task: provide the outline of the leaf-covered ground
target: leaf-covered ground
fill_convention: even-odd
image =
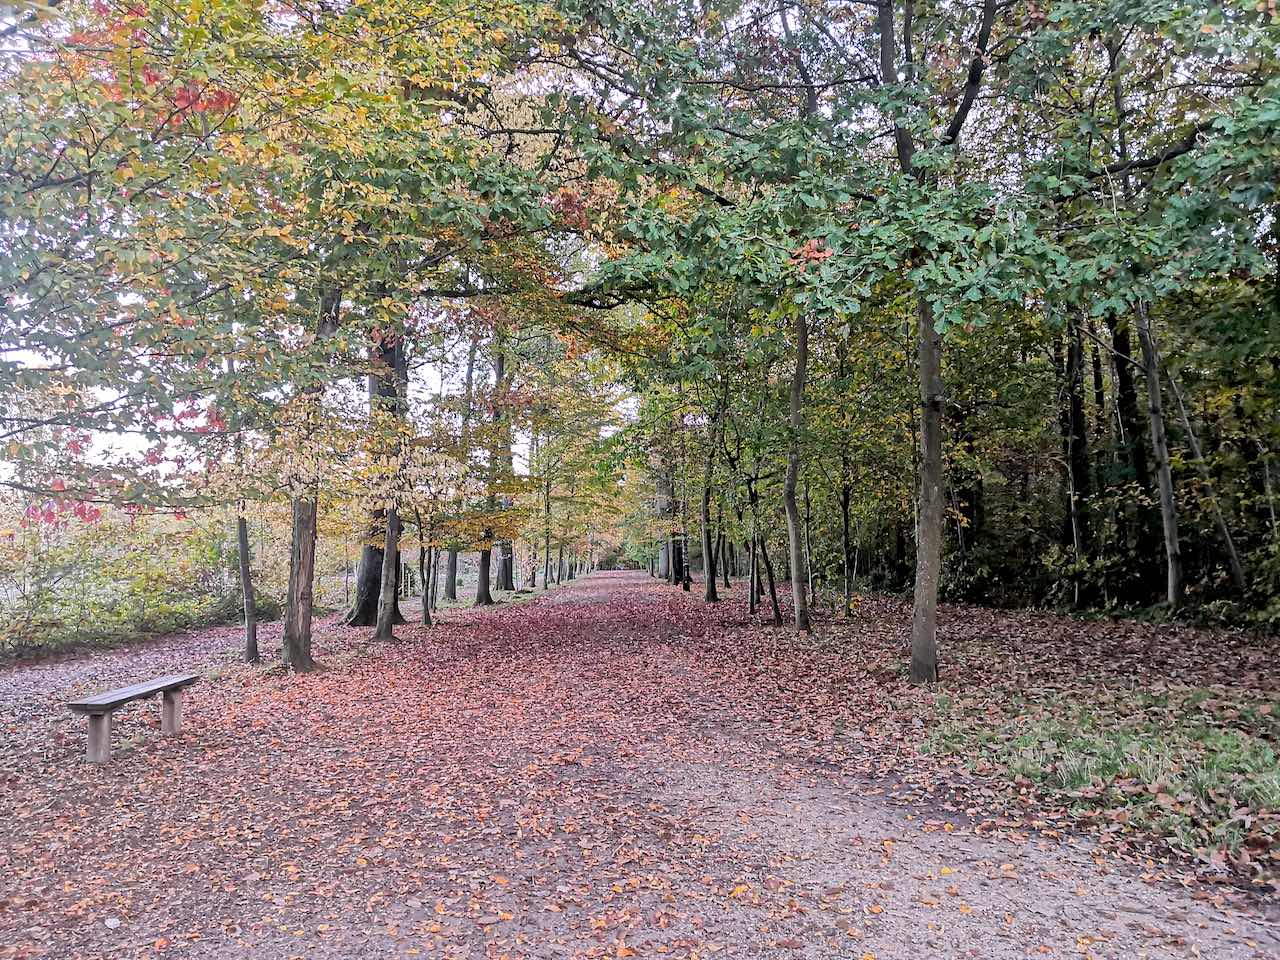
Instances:
[[[0,957],[58,957],[715,957],[1274,957],[1280,954],[1280,925],[1267,898],[1187,878],[1194,865],[1143,857],[1165,849],[1140,822],[1097,825],[1082,777],[1006,776],[1026,730],[1048,729],[1100,689],[1120,706],[1126,681],[1153,698],[1152,718],[1189,709],[1191,694],[1230,677],[1249,717],[1197,700],[1194,714],[1218,732],[1266,721],[1275,666],[1261,640],[962,609],[943,613],[950,674],[940,693],[909,688],[899,674],[906,611],[895,601],[866,600],[853,621],[803,639],[747,621],[740,586],[716,608],[636,574],[597,574],[531,602],[460,613],[434,628],[401,626],[397,643],[372,645],[363,631],[322,624],[317,646],[326,670],[300,677],[234,663],[235,630],[207,631],[132,648],[4,669],[0,685]],[[114,760],[102,769],[83,764],[84,727],[61,706],[69,696],[195,664],[209,677],[189,693],[184,735],[162,740],[154,701],[120,713]],[[1125,803],[1164,810],[1193,804],[1173,782]],[[1273,852],[1255,850],[1244,863],[1208,864],[1240,882]],[[1037,744],[1040,768],[1056,766],[1049,737]],[[1210,667],[1195,664],[1196,645],[1219,650]]]

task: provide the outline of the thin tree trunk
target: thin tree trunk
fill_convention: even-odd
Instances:
[[[850,512],[852,491],[846,480],[841,487],[842,553],[843,618],[847,620],[851,613],[852,583],[852,574],[850,558]]]
[[[383,509],[371,512],[368,540],[363,546],[357,568],[355,598],[344,622],[349,626],[376,626],[380,609],[381,585],[385,580],[382,571],[385,564],[383,548],[374,541],[380,531],[385,543],[387,518]],[[369,360],[375,371],[368,376],[368,401],[371,414],[390,413],[403,416],[406,408],[403,392],[407,379],[407,353],[404,339],[398,336],[390,345],[381,339],[369,348]],[[393,617],[396,624],[406,622],[399,611],[398,596],[393,596]],[[393,566],[399,563],[399,557],[392,557]]]
[[[1271,455],[1269,451],[1260,441],[1259,443],[1262,453],[1263,479],[1263,488],[1269,520],[1269,524],[1272,536],[1276,536],[1280,528],[1277,521],[1277,513],[1275,505],[1275,497],[1270,465]]]
[[[304,671],[314,669],[315,663],[311,653],[315,558],[318,506],[314,496],[293,497],[290,568],[282,640],[282,661],[287,670]],[[316,339],[321,340],[331,336],[338,329],[341,306],[341,289],[334,288],[326,292],[320,303]],[[309,385],[303,390],[319,402],[323,389],[322,385]]]
[[[243,513],[243,502],[237,507],[236,527],[240,577],[245,631],[244,658],[246,663],[257,663],[261,660],[257,642],[257,627],[256,602],[251,570],[250,543],[247,520]],[[242,464],[243,444],[238,434],[234,445],[237,470]],[[234,378],[236,371],[234,357],[228,356],[226,360],[226,371]]]
[[[432,586],[428,579],[429,572],[433,570],[435,549],[427,546],[429,538],[420,511],[415,507],[415,516],[419,533],[418,574],[421,585],[422,615],[422,623],[427,626],[432,624],[431,614]]]
[[[1174,492],[1162,401],[1159,356],[1145,304],[1140,302],[1137,306],[1138,332],[1147,375],[1148,409],[1152,446],[1159,488],[1166,557],[1166,599],[1170,607],[1176,608],[1181,603],[1183,595],[1183,579],[1179,540],[1177,510]]]
[[[711,483],[713,467],[713,459],[712,446],[709,444],[704,473],[701,501],[701,540],[703,556],[704,578],[704,601],[709,602],[718,602],[716,560],[713,550],[711,527]]]
[[[551,483],[549,478],[545,481],[544,516],[544,568],[543,587],[544,591],[548,590],[551,584],[551,554],[550,550],[551,538],[551,502],[550,495]]]
[[[461,418],[461,440],[464,459],[469,459],[469,429],[472,410],[475,362],[479,341],[473,337],[469,343],[466,371],[464,378],[464,403]],[[446,565],[445,599],[449,601],[457,601],[457,591],[459,556],[459,547],[449,546]]]
[[[246,663],[256,663],[261,660],[257,641],[257,625],[256,602],[250,562],[250,547],[247,520],[243,513],[238,513],[236,523],[239,558],[239,571],[243,601],[245,634],[244,657]]]
[[[432,565],[430,556],[434,549],[429,550],[421,540],[419,544],[418,563],[419,578],[423,585],[422,596],[422,623],[427,626],[432,625],[431,612],[431,592],[427,574]]]
[[[800,464],[800,447],[804,425],[803,412],[803,397],[808,358],[808,323],[803,311],[797,311],[795,322],[796,360],[789,393],[789,421],[790,433],[783,496],[787,521],[789,545],[789,568],[794,602],[794,623],[797,630],[810,631],[807,581],[802,524],[796,496],[797,483]]]
[[[729,589],[731,585],[730,576],[734,561],[731,542],[726,533],[722,530],[719,535],[720,548],[716,551],[722,574],[722,583],[725,589]]]
[[[383,560],[377,617],[374,636],[376,640],[393,640],[393,625],[404,620],[397,620],[398,614],[396,583],[399,563],[398,559],[399,553],[400,522],[397,510],[393,505],[387,512],[385,537],[383,551]]]
[[[935,329],[932,310],[926,298],[917,297],[917,325],[919,382],[922,404],[920,426],[920,478],[915,585],[912,622],[910,679],[914,682],[935,682],[938,678],[936,632],[938,587],[940,576],[944,515],[942,491],[942,424],[943,382],[941,367],[942,348],[940,336]]]
[[[783,621],[777,596],[775,579],[772,564],[768,554],[765,540],[762,536],[758,541],[760,554],[767,577],[768,589],[773,615],[773,625],[779,627],[783,625]]]
[[[431,570],[430,575],[431,579],[430,602],[433,613],[438,611],[439,589],[439,579],[441,553],[440,549],[437,545],[432,551]]]
[[[1088,554],[1091,542],[1088,518],[1084,511],[1085,502],[1089,495],[1091,478],[1084,407],[1084,364],[1082,330],[1083,319],[1073,312],[1067,319],[1065,381],[1067,400],[1065,407],[1067,431],[1067,459],[1070,479],[1071,513],[1073,529],[1073,539],[1078,561]]]
[[[292,539],[290,569],[282,644],[282,658],[285,668],[301,672],[313,669],[315,664],[311,651],[311,631],[317,515],[316,500],[299,496],[292,501]]]

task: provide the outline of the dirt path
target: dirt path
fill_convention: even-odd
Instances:
[[[532,603],[457,615],[433,630],[401,627],[399,643],[372,646],[360,631],[324,624],[317,648],[328,669],[301,678],[235,665],[233,630],[0,673],[0,957],[556,957],[1024,958],[1029,956],[1280,958],[1280,929],[1243,905],[1143,877],[1100,856],[1084,839],[981,835],[941,801],[907,802],[877,771],[920,759],[871,751],[835,689],[820,695],[750,647],[705,642],[694,601],[636,574],[598,574]],[[82,764],[83,731],[60,705],[71,694],[195,662],[215,676],[192,691],[182,738],[162,741],[150,702],[124,711],[112,764],[99,770]]]

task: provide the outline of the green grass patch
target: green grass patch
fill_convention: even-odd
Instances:
[[[1100,819],[1122,832],[1140,831],[1163,839],[1174,849],[1207,860],[1222,855],[1245,867],[1269,856],[1280,841],[1280,722],[1274,704],[1254,698],[1231,696],[1216,688],[1180,688],[1157,692],[1101,688],[1069,694],[1047,693],[1040,697],[1015,696],[993,707],[991,699],[944,698],[939,701],[940,720],[925,742],[928,752],[964,757],[974,769],[1033,785],[1049,799],[1080,816]]]

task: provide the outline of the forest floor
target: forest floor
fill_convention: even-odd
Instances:
[[[0,669],[0,957],[380,958],[385,957],[772,957],[916,960],[935,957],[1274,958],[1280,955],[1280,912],[1258,880],[1274,850],[1259,847],[1257,830],[1270,830],[1265,778],[1225,764],[1203,799],[1175,784],[1186,762],[1152,763],[1153,782],[1096,767],[1090,779],[1062,764],[1104,763],[1090,730],[1125,728],[1121,753],[1144,762],[1170,716],[1194,715],[1168,728],[1234,736],[1271,720],[1276,651],[1258,638],[955,608],[943,610],[941,637],[947,673],[939,690],[910,687],[900,674],[907,610],[898,600],[865,600],[850,621],[802,638],[748,618],[740,584],[717,606],[634,573],[600,573],[526,602],[449,614],[437,627],[400,626],[396,643],[372,644],[366,630],[319,623],[315,650],[325,669],[299,676],[237,663],[238,630],[222,628]],[[72,695],[193,667],[207,676],[186,697],[183,735],[163,740],[154,701],[120,711],[112,763],[98,769],[82,762],[85,728],[63,706]],[[1185,819],[1192,849],[1219,788],[1259,790],[1226,854],[1183,861],[1160,843],[1155,811]],[[278,644],[279,624],[263,628],[263,650]]]

